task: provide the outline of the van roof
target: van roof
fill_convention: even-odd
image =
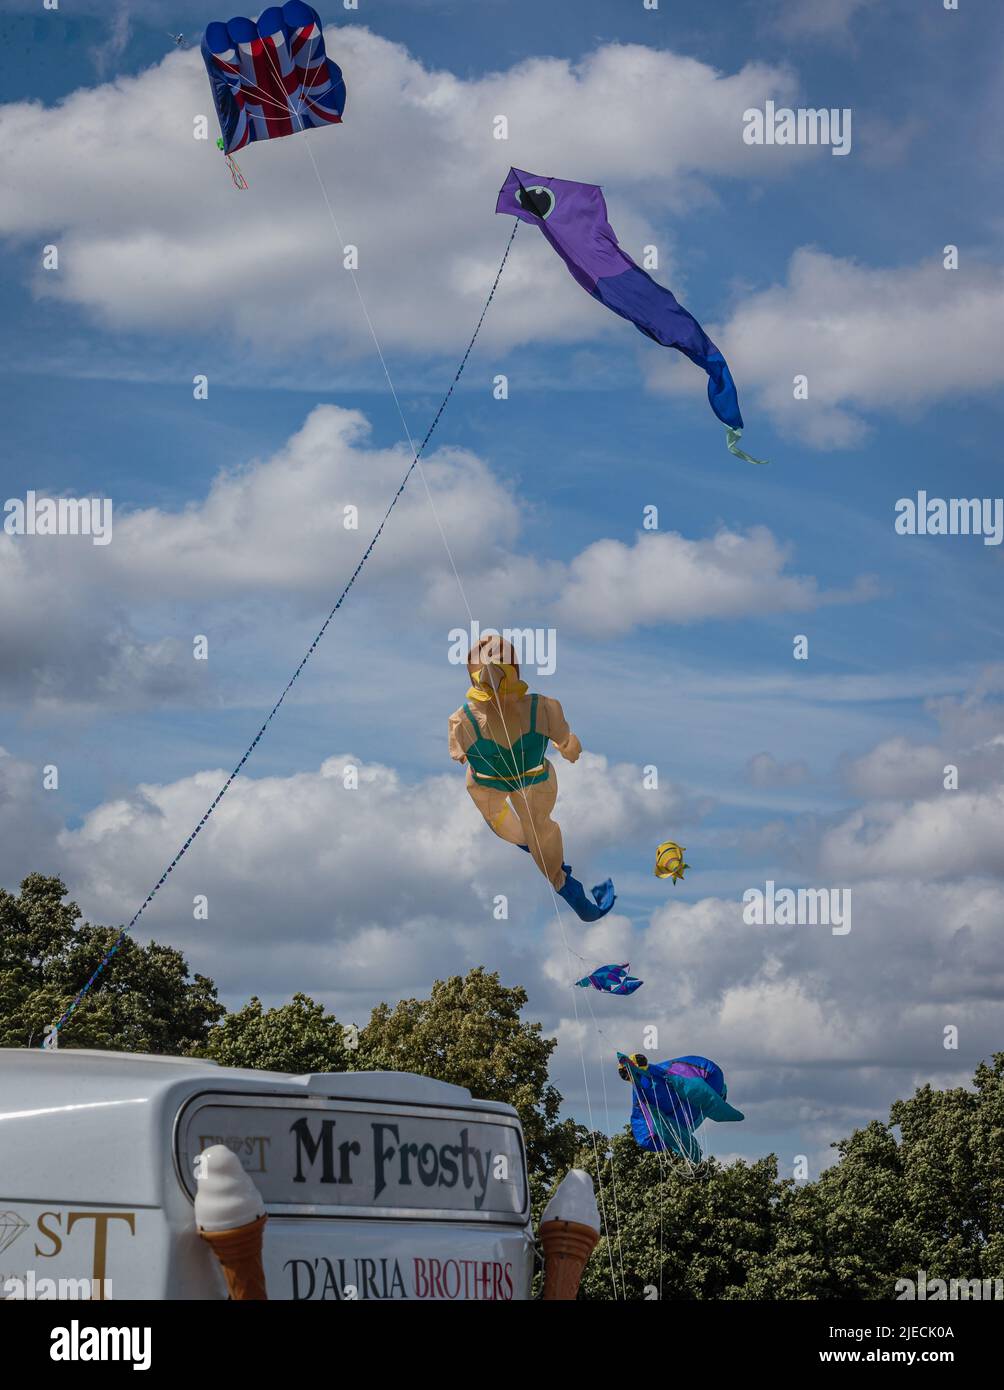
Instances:
[[[472,1098],[468,1089],[406,1072],[358,1072],[298,1075],[223,1067],[207,1060],[81,1049],[38,1050],[0,1048],[0,1201],[54,1201],[161,1206],[168,1189],[179,1187],[173,1164],[175,1122],[184,1105],[205,1093],[246,1095],[251,1106],[261,1095],[427,1106],[519,1118],[511,1106]]]
[[[232,1091],[268,1091],[380,1102],[445,1105],[516,1115],[515,1109],[505,1103],[473,1099],[467,1088],[409,1072],[371,1071],[298,1074],[225,1067],[206,1059],[88,1049],[0,1049],[0,1121],[21,1104],[29,1102],[36,1109],[72,1098],[78,1103],[115,1099],[152,1099],[168,1089],[179,1093],[203,1091],[207,1087]]]

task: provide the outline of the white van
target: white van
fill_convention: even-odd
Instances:
[[[0,1298],[96,1297],[169,1300],[226,1298],[227,1288],[217,1260],[195,1229],[195,1158],[220,1142],[236,1154],[266,1203],[264,1267],[271,1300],[528,1300],[535,1258],[523,1137],[516,1111],[507,1105],[473,1099],[465,1088],[406,1073],[369,1072],[298,1076],[219,1067],[213,1062],[101,1051],[0,1049]]]

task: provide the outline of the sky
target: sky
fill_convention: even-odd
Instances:
[[[628,1118],[614,1051],[714,1057],[747,1121],[706,1136],[721,1158],[777,1152],[782,1175],[832,1163],[832,1144],[923,1084],[962,1085],[1001,1043],[1004,753],[1000,546],[977,536],[897,533],[900,498],[995,499],[1000,490],[1002,209],[996,154],[1004,44],[992,0],[661,1],[399,0],[320,5],[328,49],[348,84],[344,124],[242,150],[243,193],[227,177],[198,39],[215,12],[199,3],[40,3],[0,2],[3,412],[0,501],[36,496],[110,499],[113,538],[0,534],[0,883],[11,891],[31,871],[60,875],[90,921],[119,925],[131,917],[237,763],[352,573],[448,388],[483,308],[512,228],[494,204],[509,167],[601,184],[619,240],[702,321],[733,367],[756,468],[729,455],[700,372],[585,296],[533,227],[521,227],[465,373],[371,559],[240,777],[137,927],[137,938],[175,944],[235,1008],[254,993],[273,1006],[301,989],[361,1025],[377,1001],[427,995],[433,980],[483,965],[529,993],[526,1013],[559,1040],[551,1071],[570,1115],[612,1131]],[[482,627],[543,629],[557,643],[553,673],[523,671],[533,688],[559,699],[586,752],[574,767],[556,758],[565,858],[586,885],[614,877],[616,909],[590,928],[558,904],[530,861],[489,834],[447,755],[446,722],[467,691],[449,636],[474,618]],[[766,105],[850,111],[851,149],[743,142],[744,112]],[[743,894],[768,884],[851,894],[851,929],[746,923]],[[626,960],[646,984],[627,1000],[573,989],[588,968]],[[680,842],[692,867],[676,885],[653,877],[656,845]]]

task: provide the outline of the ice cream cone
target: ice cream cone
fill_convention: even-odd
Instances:
[[[591,1226],[567,1220],[550,1220],[540,1223],[539,1232],[545,1255],[545,1279],[543,1299],[552,1300],[572,1301],[576,1298],[584,1268],[599,1238],[599,1232]]]
[[[262,1215],[252,1222],[236,1229],[221,1231],[208,1231],[199,1227],[199,1234],[212,1248],[224,1272],[231,1299],[241,1301],[265,1301],[268,1297],[262,1259],[263,1238],[267,1215]]]

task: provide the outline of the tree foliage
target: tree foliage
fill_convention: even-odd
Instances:
[[[350,1056],[343,1043],[342,1029],[335,1017],[324,1010],[323,1006],[302,993],[296,993],[287,1005],[266,1010],[255,996],[242,1009],[228,1015],[212,1032],[199,1054],[226,1066],[300,1074],[348,1071]]]
[[[119,929],[80,923],[81,913],[75,902],[63,902],[68,890],[60,878],[31,874],[22,882],[18,896],[0,889],[0,1046],[15,1047],[40,1044],[47,1026],[59,1019],[119,934]],[[114,957],[114,962],[95,983],[62,1040],[60,1046],[168,1054],[182,1054],[205,1040],[211,1026],[225,1014],[212,980],[200,975],[191,976],[180,951],[153,943],[142,947],[128,937]]]

